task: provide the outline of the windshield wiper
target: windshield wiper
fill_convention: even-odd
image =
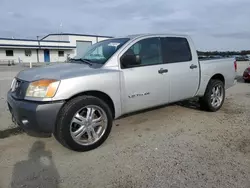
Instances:
[[[72,58],[71,60],[78,61],[80,61],[89,65],[92,66],[91,60],[90,62],[89,60],[80,58],[76,59]]]
[[[91,60],[87,59],[84,58],[83,60],[82,58],[80,59],[91,64],[93,64],[93,62]]]

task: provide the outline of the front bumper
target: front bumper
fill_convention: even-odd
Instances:
[[[19,100],[15,99],[11,96],[11,92],[9,91],[7,96],[7,100],[8,106],[13,118],[12,119],[16,121],[17,124],[25,130],[28,131],[36,132],[41,133],[52,133],[54,130],[58,113],[64,103],[63,101],[57,102],[48,102],[44,103],[38,102],[34,102],[23,100]]]

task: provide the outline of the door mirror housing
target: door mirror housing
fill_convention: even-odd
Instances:
[[[141,63],[141,59],[139,55],[133,55],[127,54],[123,56],[122,56],[121,60],[121,64],[123,68],[126,68],[140,65]]]

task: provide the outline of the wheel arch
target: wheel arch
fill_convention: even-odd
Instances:
[[[225,79],[223,75],[219,73],[216,74],[211,77],[211,78],[208,83],[210,82],[210,80],[215,79],[213,80],[218,80],[222,81],[225,86]],[[207,83],[207,85],[208,85],[208,84]]]
[[[223,83],[225,87],[225,79],[223,75],[219,73],[215,74],[208,80],[208,81],[206,85],[206,87],[204,92],[204,94],[211,80],[219,80],[223,82]]]
[[[77,97],[80,96],[87,95],[96,97],[104,101],[109,107],[111,111],[113,119],[115,116],[115,112],[116,114],[115,109],[114,103],[113,101],[109,95],[101,91],[95,90],[91,90],[89,91],[85,91],[74,95],[67,99],[66,102],[72,100],[72,99]]]
[[[217,73],[212,76],[210,77],[205,77],[205,79],[201,81],[201,85],[196,95],[197,96],[201,97],[204,96],[206,90],[211,80],[218,80],[222,81],[225,86],[226,82],[225,84],[225,78],[221,73]]]

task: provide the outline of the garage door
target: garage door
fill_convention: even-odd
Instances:
[[[78,57],[83,55],[86,51],[92,44],[92,42],[90,41],[76,41],[77,55]]]

